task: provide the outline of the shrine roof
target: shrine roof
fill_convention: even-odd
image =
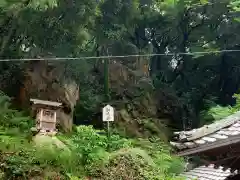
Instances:
[[[36,104],[50,106],[56,107],[60,107],[62,104],[62,103],[50,101],[35,99],[30,99],[31,103],[32,101],[35,106]]]
[[[238,143],[240,142],[240,111],[236,113],[221,120],[215,122],[209,125],[206,125],[200,128],[187,131],[176,132],[174,133],[175,137],[175,141],[170,142],[172,146],[178,150],[178,155],[183,156],[201,152],[216,148],[225,146]]]
[[[238,172],[237,170],[233,172],[230,168],[226,169],[225,170],[222,166],[218,167],[217,167],[213,164],[206,166],[201,166],[193,169],[187,172],[182,173],[180,176],[186,178],[186,180],[225,180],[230,177],[235,175],[239,173]]]

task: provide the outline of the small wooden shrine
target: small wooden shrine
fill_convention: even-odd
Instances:
[[[240,169],[240,111],[227,117],[212,124],[204,126],[200,128],[187,131],[175,132],[174,141],[170,142],[173,147],[177,150],[177,156],[196,156],[200,157],[201,161],[205,166],[198,167],[189,171],[183,174],[189,179],[193,178],[209,180],[240,179],[239,171]]]
[[[32,103],[32,111],[36,119],[36,128],[41,132],[56,132],[57,114],[58,111],[61,107],[62,103],[49,101],[42,100],[36,99],[30,99],[30,100]]]

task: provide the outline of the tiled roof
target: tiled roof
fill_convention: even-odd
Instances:
[[[29,100],[33,102],[33,104],[38,104],[52,106],[58,107],[62,105],[62,103],[50,101],[41,100],[37,99],[31,99]]]
[[[201,166],[187,172],[181,174],[180,176],[184,177],[187,180],[226,180],[228,177],[236,175],[239,172],[237,171],[231,172],[231,168],[224,170],[222,166],[218,167],[216,167],[213,165],[209,165],[207,166]]]
[[[190,131],[186,131],[178,132],[177,135],[177,141],[171,142],[170,142],[172,146],[173,146],[177,149],[183,151],[185,151],[189,149],[193,149],[203,147],[207,150],[211,149],[211,148],[223,146],[232,144],[240,142],[240,119],[239,112],[233,116],[229,118],[224,119],[224,123],[222,120],[218,122],[217,123],[223,127],[216,129],[210,129],[214,126],[215,128],[220,126],[215,124],[196,129]],[[207,131],[211,132],[209,133],[205,132]],[[197,138],[192,138],[195,136]],[[224,125],[225,122],[225,127]],[[197,135],[195,134],[198,133]]]
[[[216,142],[220,140],[226,139],[232,136],[240,135],[240,121],[237,121],[237,122],[230,126],[222,129],[206,136],[204,136],[195,140],[183,142],[171,142],[172,145],[181,150],[190,148],[194,148],[202,145],[208,143],[208,144]]]

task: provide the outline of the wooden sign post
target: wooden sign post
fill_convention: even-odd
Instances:
[[[110,135],[110,126],[109,122],[113,122],[114,120],[114,108],[112,106],[108,105],[106,105],[103,109],[102,114],[102,118],[103,122],[107,122],[107,126],[108,138]]]

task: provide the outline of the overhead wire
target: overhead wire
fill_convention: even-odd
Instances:
[[[0,61],[41,61],[48,60],[52,61],[71,60],[80,60],[99,59],[104,59],[119,58],[123,58],[140,57],[144,57],[163,56],[169,56],[184,55],[188,55],[192,56],[197,55],[216,54],[225,53],[229,53],[240,52],[240,48],[239,50],[223,50],[209,51],[191,52],[185,52],[167,53],[163,53],[145,54],[132,54],[126,55],[100,56],[92,56],[74,57],[52,57],[34,58],[18,58],[14,59],[8,58],[4,59],[0,59]]]
[[[218,1],[217,2],[213,2],[199,3],[193,4],[193,6],[194,8],[203,7],[207,5],[208,6],[219,4],[221,4],[230,3],[227,1],[221,1],[223,2],[219,1],[221,2]]]
[[[0,59],[0,62],[9,61],[41,61],[48,60],[52,61],[71,60],[77,60],[96,59],[101,59],[120,58],[141,57],[163,56],[167,56],[184,55],[193,55],[191,56],[198,55],[210,54],[219,53],[225,53],[236,52],[240,52],[240,50],[217,50],[215,51],[206,51],[194,52],[190,52],[164,53],[146,54],[133,54],[125,55],[107,56],[94,56],[76,57],[52,57],[34,58],[13,58],[15,59],[8,58],[4,59]],[[227,3],[223,1],[224,2],[209,2],[205,4],[194,4],[194,7],[202,7],[206,5],[212,5],[222,3]]]

